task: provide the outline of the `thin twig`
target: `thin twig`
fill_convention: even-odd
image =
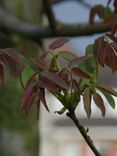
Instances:
[[[51,5],[49,1],[50,0],[43,0],[43,4],[45,12],[47,16],[50,26],[52,29],[53,30],[55,30],[56,26],[56,21],[53,11],[51,7]]]
[[[95,155],[96,156],[101,156],[100,152],[99,152],[93,143],[93,142],[89,136],[88,136],[86,131],[84,127],[81,125],[74,112],[75,111],[71,111],[67,113],[67,115],[75,124],[78,129],[85,140],[90,148],[93,152]]]

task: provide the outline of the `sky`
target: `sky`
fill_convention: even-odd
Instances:
[[[83,22],[85,23],[88,22],[89,16],[89,9],[85,7],[84,8],[81,4],[74,0],[70,0],[72,1],[67,1],[58,5],[58,4],[54,6],[54,12],[56,16],[57,19],[63,22],[71,24],[72,23],[78,23],[76,24]],[[85,53],[85,49],[88,44],[93,43],[94,39],[99,35],[94,35],[90,37],[83,37],[71,38],[70,43],[76,54],[77,53],[79,55],[84,55]],[[88,3],[92,5],[97,4],[102,4],[106,5],[107,0],[86,0]]]

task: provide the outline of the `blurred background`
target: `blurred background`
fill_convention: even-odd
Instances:
[[[82,137],[75,127],[73,123],[64,115],[60,116],[54,113],[55,111],[60,110],[61,106],[60,102],[56,99],[48,92],[46,93],[46,97],[48,100],[48,104],[51,111],[50,113],[46,112],[42,106],[41,109],[41,114],[38,122],[36,119],[36,106],[26,115],[21,112],[20,106],[21,98],[23,93],[20,85],[19,80],[14,80],[8,74],[5,88],[0,88],[0,156],[66,156],[92,156],[94,155],[84,141]],[[92,115],[92,119],[90,120],[87,119],[84,110],[82,102],[78,105],[77,111],[77,115],[82,124],[89,128],[89,134],[92,138],[97,147],[104,156],[117,156],[117,107],[114,111],[109,105],[105,99],[105,105],[107,105],[107,113],[105,118],[102,118],[99,110],[92,103],[93,110]],[[84,0],[83,2],[80,0],[64,0],[64,2],[53,4],[53,10],[57,19],[62,22],[72,24],[70,23],[74,23],[88,22],[89,15],[89,11],[92,6],[100,3],[106,5],[108,0]],[[36,24],[47,24],[47,18],[43,15],[42,4],[41,0],[0,0],[1,6],[9,12],[9,14],[13,14],[22,21],[31,23]],[[19,51],[23,56],[29,59],[36,58],[40,52],[44,51],[44,52],[48,49],[48,45],[55,39],[44,39],[43,41],[35,42],[29,40],[18,36],[16,34],[12,33],[7,36],[7,32],[0,32],[0,47],[3,48],[9,47],[13,47]],[[77,54],[79,56],[85,55],[85,49],[88,44],[93,43],[94,39],[100,35],[95,35],[88,37],[82,37],[70,38],[70,42],[61,48]],[[117,74],[112,75],[111,70],[107,68],[103,69],[100,67],[99,81],[112,87],[117,91]],[[27,63],[26,68],[23,74],[23,78],[25,83],[32,72]],[[42,48],[42,44],[44,45]]]

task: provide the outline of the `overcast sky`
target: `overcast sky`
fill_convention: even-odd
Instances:
[[[57,19],[66,23],[73,23],[88,22],[89,14],[89,9],[85,7],[84,8],[81,4],[74,0],[68,1],[66,0],[66,2],[58,4],[54,6],[54,11]],[[70,43],[74,50],[78,55],[80,52],[80,56],[81,55],[85,54],[85,50],[86,46],[90,43],[93,43],[95,37],[96,39],[97,35],[93,35],[92,37],[83,37],[71,38],[71,42]],[[102,4],[106,5],[107,1],[108,0],[86,0],[88,3],[92,5],[101,3]]]

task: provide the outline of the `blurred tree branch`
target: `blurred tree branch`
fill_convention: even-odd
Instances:
[[[51,29],[55,30],[56,26],[56,21],[53,11],[51,7],[51,5],[48,0],[43,0],[43,3],[44,11],[48,19],[49,23]]]
[[[109,30],[109,27],[108,27],[102,23],[96,23],[93,25],[87,24],[89,23],[75,24],[67,24],[59,23],[58,21],[56,31],[55,33],[49,26],[45,25],[36,25],[25,22],[23,22],[15,17],[16,16],[11,15],[5,10],[1,7],[0,8],[0,28],[1,30],[5,30],[8,32],[14,33],[18,35],[23,36],[27,38],[32,40],[36,40],[46,38],[56,37],[67,36],[86,36],[105,32]]]

